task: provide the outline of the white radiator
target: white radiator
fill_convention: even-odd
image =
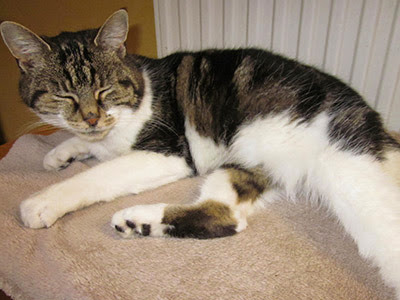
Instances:
[[[317,67],[338,77],[349,84],[365,97],[369,104],[381,113],[388,127],[393,130],[400,131],[400,0],[154,0],[158,56],[162,57],[177,50],[197,50],[209,48],[226,48],[252,46],[268,49]]]

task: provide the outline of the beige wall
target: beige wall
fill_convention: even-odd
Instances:
[[[111,13],[121,8],[127,8],[130,19],[130,31],[127,42],[128,52],[154,57],[157,55],[153,7],[153,0],[147,0],[60,0],[0,0],[0,21],[11,20],[22,24],[40,35],[55,35],[62,31],[72,31],[99,27]],[[34,123],[37,119],[24,105],[18,94],[18,85],[19,71],[15,61],[2,41],[0,41],[0,124],[6,139],[11,140],[26,132],[28,125]]]

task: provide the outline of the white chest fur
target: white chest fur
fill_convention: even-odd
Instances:
[[[150,81],[146,75],[144,76],[145,82],[145,92],[140,106],[135,112],[130,108],[118,107],[112,108],[108,113],[114,116],[118,120],[115,126],[103,140],[97,142],[91,143],[90,148],[91,153],[100,160],[107,160],[129,153],[139,133],[142,129],[144,125],[152,117],[152,93],[150,83]]]

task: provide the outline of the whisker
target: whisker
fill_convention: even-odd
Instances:
[[[35,121],[25,124],[24,125],[24,126],[17,131],[17,136],[19,137],[25,134],[26,134],[30,133],[34,131],[37,132],[39,131],[44,133],[49,132],[54,130],[59,127],[57,126],[55,126],[43,121],[39,120],[40,121]]]

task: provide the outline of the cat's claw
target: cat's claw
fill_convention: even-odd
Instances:
[[[119,211],[112,216],[111,226],[124,238],[129,238],[143,236],[153,236],[158,237],[165,236],[165,233],[169,226],[162,223],[164,212],[164,208],[168,205],[163,203],[150,205],[138,205]]]

